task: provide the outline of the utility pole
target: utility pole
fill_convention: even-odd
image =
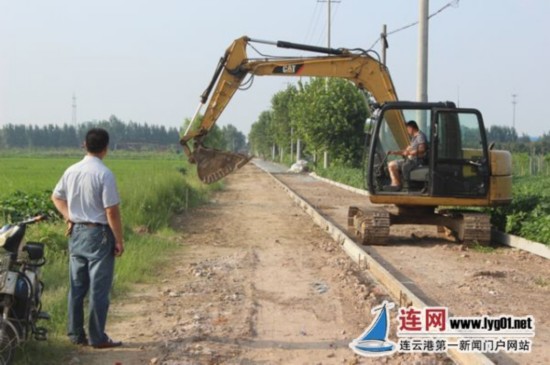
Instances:
[[[389,49],[389,45],[387,41],[387,25],[385,24],[383,24],[381,36],[381,41],[382,55],[382,63],[385,67],[386,63],[386,51],[388,47]]]
[[[291,125],[290,138],[290,161],[294,160],[293,159],[294,153],[293,136],[293,128]]]
[[[428,76],[428,45],[429,23],[429,0],[419,0],[419,34],[417,74],[417,101],[422,102],[427,102],[428,98],[427,88]],[[419,123],[420,129],[426,131],[427,127],[427,116],[426,112],[419,112]]]
[[[327,47],[331,49],[331,25],[332,7],[332,3],[339,3],[342,1],[338,0],[317,0],[318,2],[327,3],[328,10],[327,13]],[[323,167],[326,169],[328,166],[328,152],[325,150],[323,153]],[[326,85],[328,89],[328,81]]]
[[[428,43],[429,21],[428,17],[429,15],[429,0],[419,0],[419,33],[418,56],[418,69],[417,100],[423,102],[427,102],[427,90],[428,68]]]
[[[328,26],[327,31],[327,44],[329,49],[331,46],[331,8],[332,0],[328,0],[327,2],[328,6],[328,10],[327,14],[328,14],[327,22]]]
[[[516,99],[518,95],[514,93],[514,94],[511,95],[512,97],[513,112],[512,121],[512,128],[515,129],[516,117],[516,107],[517,103],[518,103]]]
[[[338,0],[317,0],[317,2],[322,3],[327,3],[327,31],[327,43],[329,49],[331,46],[331,20],[332,4],[335,3],[339,3],[342,1]]]

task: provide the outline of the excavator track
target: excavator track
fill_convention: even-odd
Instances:
[[[471,243],[478,242],[476,243],[486,244],[491,241],[491,226],[490,217],[488,214],[472,212],[462,212],[458,213],[462,216],[462,233],[462,237],[456,237],[461,241],[465,243]]]
[[[360,208],[351,206],[349,209],[348,214],[348,226],[361,240],[363,245],[372,244],[384,243],[387,239],[389,235],[390,221],[390,213],[383,209],[371,208]]]
[[[445,232],[447,236],[453,236],[458,242],[488,244],[491,239],[491,227],[490,216],[484,213],[447,210],[443,210],[436,213],[428,210],[422,212],[418,208],[411,210],[400,209],[400,213],[391,213],[383,208],[373,207],[360,207],[351,206],[348,211],[348,227],[361,241],[364,245],[380,244],[385,242],[389,236],[390,226],[396,224],[416,224],[437,225],[440,232]],[[412,214],[415,210],[418,214]]]

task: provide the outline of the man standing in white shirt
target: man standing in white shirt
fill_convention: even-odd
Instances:
[[[115,257],[120,257],[124,251],[119,195],[113,173],[103,163],[103,158],[107,155],[109,136],[105,129],[93,128],[87,132],[85,143],[87,154],[82,160],[67,169],[53,191],[52,199],[57,209],[69,224],[70,288],[68,299],[68,335],[72,343],[82,345],[90,344],[95,348],[108,348],[122,346],[121,342],[114,341],[106,335],[105,328],[109,306],[109,295],[113,279]],[[89,291],[89,340],[84,329],[84,299]]]

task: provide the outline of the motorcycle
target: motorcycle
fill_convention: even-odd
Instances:
[[[41,297],[44,287],[40,274],[41,268],[46,262],[44,255],[44,244],[37,242],[25,242],[25,235],[27,226],[45,220],[46,216],[40,215],[18,223],[5,226],[0,229],[0,364],[11,364],[16,347],[26,341],[33,335],[35,340],[43,341],[47,339],[47,328],[37,326],[38,320],[49,320],[49,315],[41,310]]]

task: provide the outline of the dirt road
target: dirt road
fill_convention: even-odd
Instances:
[[[449,364],[448,358],[431,356],[395,355],[368,361],[354,355],[348,347],[349,342],[363,332],[372,321],[371,308],[387,299],[384,289],[364,276],[340,250],[338,246],[303,213],[268,176],[252,165],[249,165],[226,179],[226,189],[216,195],[211,203],[177,219],[174,223],[182,232],[181,247],[159,274],[158,284],[138,286],[132,295],[115,303],[108,329],[109,335],[126,343],[122,349],[101,351],[84,349],[72,355],[71,363],[76,364],[106,365],[111,364],[266,364]]]

